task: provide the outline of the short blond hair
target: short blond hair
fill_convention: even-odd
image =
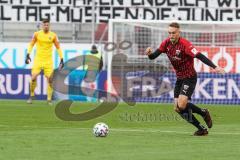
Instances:
[[[178,28],[179,30],[180,26],[179,23],[175,22],[173,22],[169,24],[169,28],[170,27]]]

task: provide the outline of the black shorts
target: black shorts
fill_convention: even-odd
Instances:
[[[196,86],[197,80],[197,76],[194,77],[182,79],[177,79],[174,90],[174,98],[178,98],[180,94],[181,95],[184,95],[188,97],[190,100]]]

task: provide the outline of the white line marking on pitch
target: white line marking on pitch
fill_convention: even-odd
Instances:
[[[168,133],[185,134],[192,134],[191,132],[179,131],[164,130],[150,129],[132,129],[116,128],[110,128],[110,131],[127,132],[143,132],[148,133],[146,132],[157,133]],[[59,127],[44,127],[28,126],[24,126],[18,127],[20,126],[15,126],[17,128],[24,128],[41,129],[65,129],[82,130],[92,130],[92,128],[75,128]],[[210,130],[210,134],[221,135],[240,135],[240,132],[211,132]],[[9,127],[13,128],[14,126],[2,125],[0,123],[0,127]]]

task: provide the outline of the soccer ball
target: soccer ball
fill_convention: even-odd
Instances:
[[[109,128],[108,125],[102,122],[95,124],[93,128],[93,134],[97,137],[106,137],[107,136],[109,132]]]

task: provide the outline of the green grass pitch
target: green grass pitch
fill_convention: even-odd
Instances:
[[[240,158],[240,106],[229,106],[205,105],[210,109],[214,122],[213,128],[209,130],[209,135],[204,137],[199,137],[191,136],[196,129],[180,118],[173,110],[172,104],[138,104],[134,107],[130,107],[122,103],[113,111],[101,117],[89,121],[81,122],[71,122],[63,121],[57,118],[54,111],[55,106],[48,106],[45,101],[37,101],[31,105],[27,105],[25,101],[1,100],[0,103],[0,160],[7,160],[96,160],[100,159],[109,160],[188,160],[235,160]],[[92,135],[92,126],[98,122],[104,122],[108,124],[110,128],[110,134],[105,138],[97,138]],[[74,103],[72,110],[73,113],[83,112],[91,109],[93,104],[87,103]]]

